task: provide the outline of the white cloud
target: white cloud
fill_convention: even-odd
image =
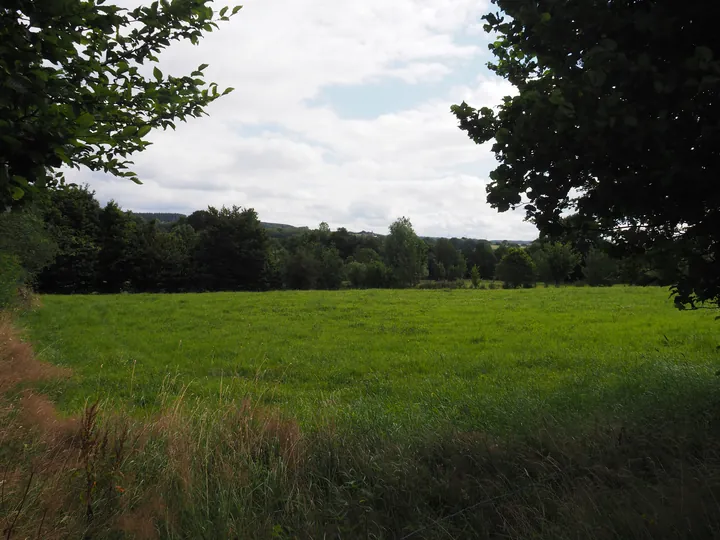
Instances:
[[[449,105],[464,100],[476,106],[497,104],[512,88],[488,74],[462,73],[462,67],[485,52],[485,40],[479,36],[476,45],[461,44],[458,38],[474,28],[480,16],[488,10],[488,3],[471,0],[369,0],[357,4],[332,0],[253,0],[229,23],[194,47],[184,44],[170,48],[161,58],[163,70],[180,75],[207,61],[209,78],[237,90],[210,106],[208,117],[180,124],[176,132],[155,132],[151,149],[135,157],[137,171],[145,183],[141,186],[84,172],[73,173],[75,181],[89,181],[101,200],[115,198],[123,207],[143,211],[190,211],[210,205],[236,205],[256,207],[262,220],[309,226],[326,220],[332,227],[384,231],[393,218],[408,215],[420,233],[525,239],[535,237],[535,228],[522,222],[520,214],[498,214],[484,202],[487,173],[494,167],[494,159],[488,148],[475,146],[457,127]],[[398,91],[412,93],[414,85],[432,82],[440,88],[436,96],[421,105],[367,119],[347,119],[336,113],[332,103],[308,104],[322,89],[332,85],[362,85],[383,80],[396,80]],[[455,82],[461,74],[465,83],[451,87],[437,83],[450,75]]]

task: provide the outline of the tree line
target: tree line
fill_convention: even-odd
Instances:
[[[533,287],[538,281],[553,285],[581,281],[597,287],[620,282],[643,285],[672,283],[677,269],[668,258],[654,259],[648,255],[613,257],[614,245],[604,238],[599,229],[568,222],[565,236],[543,237],[523,248],[506,242],[494,247],[489,241],[464,238],[421,239],[408,218],[400,218],[390,225],[388,234],[352,233],[341,227],[333,232],[325,222],[315,229],[276,230],[262,225],[255,210],[237,207],[200,210],[188,216],[176,215],[171,222],[162,222],[122,210],[114,201],[102,206],[86,186],[50,190],[44,203],[0,215],[0,260],[6,297],[14,288],[25,283],[44,293],[70,294],[75,293],[241,291],[261,291],[278,289],[396,288],[464,286],[469,279],[473,286],[497,279],[506,288]]]

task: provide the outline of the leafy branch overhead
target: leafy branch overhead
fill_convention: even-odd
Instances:
[[[720,299],[720,190],[716,184],[720,157],[720,37],[704,3],[639,0],[560,2],[553,0],[492,0],[502,11],[485,15],[486,30],[497,37],[490,47],[496,59],[488,67],[516,87],[517,93],[504,99],[496,108],[475,108],[465,103],[451,107],[461,127],[476,144],[494,140],[492,149],[499,163],[487,188],[489,203],[502,212],[521,205],[542,233],[554,237],[562,234],[563,216],[575,214],[579,223],[593,223],[621,245],[639,251],[657,248],[682,252],[676,291],[679,305]]]
[[[204,33],[215,31],[220,21],[227,21],[240,10],[240,6],[213,11],[210,0],[164,0],[129,10],[97,0],[7,0],[0,8],[0,204],[5,206],[24,204],[44,188],[62,182],[61,166],[81,167],[107,172],[140,183],[138,176],[130,168],[129,154],[143,150],[150,144],[146,138],[153,128],[175,128],[175,122],[204,115],[206,106],[233,88],[222,89],[204,79],[204,63],[190,74],[178,77],[165,74],[156,66],[150,70],[148,63],[157,63],[159,53],[176,41],[189,41],[196,45]]]

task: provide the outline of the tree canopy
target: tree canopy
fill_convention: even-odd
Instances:
[[[148,147],[147,135],[154,128],[175,128],[175,121],[204,115],[206,105],[232,89],[219,90],[216,84],[208,84],[203,77],[204,63],[187,76],[164,75],[157,66],[148,70],[145,63],[158,61],[157,55],[174,41],[188,40],[195,45],[202,35],[217,28],[217,21],[226,21],[241,8],[222,8],[216,15],[210,6],[210,0],[162,0],[130,10],[96,0],[6,0],[0,8],[0,206],[5,207],[22,205],[49,186],[63,181],[62,166],[100,170],[141,183],[138,177],[130,168],[129,155]]]
[[[492,148],[500,164],[491,174],[487,201],[501,212],[524,204],[528,219],[537,224],[543,234],[556,235],[562,216],[575,212],[580,222],[596,222],[601,232],[627,248],[643,249],[672,247],[681,251],[679,273],[676,280],[676,302],[681,305],[705,301],[717,302],[720,295],[720,193],[716,178],[720,157],[720,37],[704,3],[639,0],[564,2],[552,0],[492,0],[503,11],[485,15],[485,29],[498,37],[490,46],[497,60],[488,67],[517,87],[517,94],[506,97],[496,110],[485,107],[477,110],[465,103],[451,107],[462,129],[478,144],[495,139]]]

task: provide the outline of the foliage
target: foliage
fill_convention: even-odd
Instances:
[[[474,243],[471,249],[465,249],[463,252],[467,261],[467,266],[477,266],[481,277],[484,279],[492,279],[495,274],[495,269],[497,262],[496,254],[493,250],[492,245],[486,241],[481,240]]]
[[[618,268],[617,263],[608,256],[605,252],[596,249],[592,249],[589,253],[585,261],[585,265],[583,272],[587,284],[594,286],[608,286],[613,284],[616,278]]]
[[[540,280],[549,283],[553,283],[557,286],[567,279],[581,260],[581,255],[574,251],[570,245],[556,242],[544,245],[540,250],[535,253],[534,259]]]
[[[207,105],[232,89],[220,92],[215,84],[208,85],[203,78],[204,63],[189,75],[178,77],[163,74],[157,66],[149,76],[143,66],[158,61],[157,56],[174,41],[188,40],[195,45],[204,33],[217,29],[217,21],[226,21],[239,7],[214,13],[207,0],[186,0],[171,2],[156,2],[129,10],[100,0],[9,0],[0,9],[0,176],[0,207],[22,204],[62,179],[62,166],[84,167],[107,172],[139,182],[137,175],[129,169],[128,155],[145,149],[150,144],[146,137],[153,128],[175,127],[175,121],[203,115]]]
[[[352,287],[357,288],[364,288],[366,281],[367,269],[366,264],[356,261],[351,261],[346,268],[346,273]]]
[[[681,305],[706,301],[717,303],[720,296],[720,211],[720,190],[716,189],[717,148],[720,143],[720,105],[716,97],[720,87],[720,42],[713,21],[700,1],[680,8],[669,2],[566,2],[519,0],[492,0],[504,13],[485,15],[486,29],[497,37],[491,47],[497,61],[489,67],[516,87],[516,95],[504,98],[497,111],[487,108],[476,110],[464,103],[451,109],[465,132],[478,145],[494,138],[493,150],[499,162],[487,187],[489,204],[502,211],[524,204],[527,215],[544,232],[554,236],[565,211],[575,212],[580,222],[593,222],[617,243],[644,250],[680,243],[686,271],[677,279],[676,300]]]
[[[473,288],[478,288],[479,284],[480,284],[481,278],[480,272],[477,266],[475,265],[471,268],[470,277]]]
[[[4,309],[12,306],[16,302],[19,289],[25,281],[25,272],[20,262],[19,256],[11,253],[0,251],[0,309]]]
[[[48,231],[40,210],[36,208],[28,207],[23,212],[17,211],[0,213],[0,253],[17,257],[18,264],[22,267],[26,280],[32,280],[38,273],[52,262],[57,251],[57,246]]]
[[[502,281],[507,288],[516,288],[521,286],[532,285],[535,283],[535,264],[524,248],[513,247],[508,249],[507,252],[500,261],[496,268],[496,278]]]
[[[195,257],[200,287],[207,290],[261,290],[266,288],[265,275],[268,242],[265,230],[260,224],[257,214],[253,209],[243,209],[234,207],[218,209],[209,207],[206,213],[206,223],[199,233]]]
[[[387,266],[392,273],[392,280],[395,287],[410,287],[415,285],[427,275],[427,246],[416,234],[409,219],[402,216],[389,226],[389,234],[385,239],[384,252]]]
[[[38,284],[41,291],[48,293],[178,292],[212,290],[337,289],[345,283],[358,288],[406,287],[414,280],[420,281],[428,271],[430,279],[439,280],[441,289],[470,277],[466,261],[480,261],[486,269],[478,268],[480,279],[486,277],[482,272],[495,271],[496,253],[508,253],[512,246],[506,242],[493,253],[489,242],[455,238],[431,240],[429,247],[403,224],[395,236],[382,238],[370,234],[296,228],[292,234],[273,238],[254,211],[231,208],[202,210],[163,225],[122,209],[112,200],[102,208],[86,186],[49,190],[47,204],[40,207],[32,223],[47,228],[59,247],[56,258],[39,274]],[[624,282],[646,284],[655,283],[668,284],[681,269],[678,257],[669,258],[666,251],[617,259],[612,245],[598,238],[591,246],[602,246],[624,270],[622,275]],[[41,236],[15,241],[26,255],[43,253]],[[543,247],[553,245],[547,238],[526,246],[525,251],[536,259],[543,271]],[[548,247],[566,258],[572,258],[572,248]],[[581,261],[570,277],[571,281],[583,278]],[[587,246],[581,238],[568,236],[579,246]],[[406,281],[399,280],[400,271],[405,272]],[[518,286],[530,286],[534,281],[530,280]],[[642,264],[636,271],[631,271],[634,264]],[[383,259],[397,266],[388,266]]]
[[[53,263],[38,276],[38,288],[44,292],[77,293],[93,292],[96,284],[99,251],[100,225],[100,206],[94,197],[94,193],[84,187],[50,190],[47,203],[44,208],[45,220],[50,233],[58,244],[58,251]]]

